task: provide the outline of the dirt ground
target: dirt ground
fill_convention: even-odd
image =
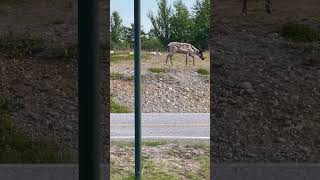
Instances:
[[[248,13],[247,17],[240,16],[241,8],[239,2],[230,0],[226,1],[219,0],[212,4],[213,14],[212,23],[211,46],[214,51],[211,62],[224,62],[223,68],[211,67],[211,147],[212,163],[229,162],[319,162],[320,156],[319,136],[317,135],[320,129],[320,75],[319,58],[320,47],[319,42],[309,43],[295,43],[279,36],[278,32],[280,27],[289,22],[296,22],[308,25],[316,30],[320,30],[320,1],[314,0],[299,1],[295,0],[288,0],[274,1],[274,15],[267,15],[263,10],[263,1],[257,2],[253,1],[249,2]]]

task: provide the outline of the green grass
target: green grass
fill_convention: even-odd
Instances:
[[[124,74],[123,73],[113,72],[111,74],[111,80],[119,80],[124,78]]]
[[[163,68],[149,68],[148,70],[154,73],[166,73],[167,71],[167,69]]]
[[[117,53],[109,55],[111,56],[111,62],[119,62],[127,60],[132,60],[133,62],[134,56],[134,55],[128,53],[130,52],[125,52],[127,53]]]
[[[209,71],[208,70],[203,68],[199,68],[197,71],[197,73],[201,75],[208,76],[209,75]]]
[[[155,164],[155,163],[150,160],[145,160],[143,164],[143,178],[145,179],[162,180],[176,180],[180,179],[178,175],[174,172],[165,170],[161,168],[162,167]]]
[[[42,52],[44,49],[44,40],[38,36],[36,36],[32,34],[27,32],[23,33],[19,33],[7,32],[9,33],[5,33],[0,36],[0,52],[4,54],[6,56],[12,58],[19,58],[27,56],[31,56],[38,53]]]
[[[281,35],[286,38],[295,42],[308,42],[319,41],[320,39],[320,33],[307,26],[303,24],[292,23],[288,23],[283,26],[280,32]]]
[[[206,144],[195,142],[182,142],[181,145],[178,141],[177,147],[182,146],[186,148],[197,149],[203,150],[206,155],[198,155],[192,158],[192,162],[196,163],[195,166],[200,169],[191,172],[180,169],[171,169],[167,168],[167,163],[173,165],[172,159],[183,156],[182,152],[177,148],[174,147],[168,151],[171,152],[176,151],[173,153],[167,153],[170,157],[167,159],[165,158],[160,160],[151,156],[145,155],[142,158],[143,173],[142,177],[143,179],[166,180],[188,179],[192,180],[209,179],[210,175],[210,171],[209,144],[205,143]],[[112,161],[111,162],[111,179],[120,180],[127,180],[134,179],[134,169],[133,162],[123,162],[127,160],[118,160],[119,165]],[[130,141],[120,142],[122,141],[117,141],[112,143],[123,150],[127,149],[129,147],[129,151],[133,151],[134,142]],[[155,148],[160,145],[164,145],[171,142],[160,140],[162,141],[145,141],[142,143],[145,148],[149,147]],[[183,165],[183,164],[177,162],[178,164]]]
[[[201,166],[201,168],[199,174],[200,177],[207,178],[205,177],[209,178],[210,170],[210,158],[207,156],[199,156],[201,157],[196,157],[195,160],[199,162],[200,162]]]
[[[27,137],[17,131],[13,122],[10,115],[10,109],[12,105],[9,100],[4,98],[0,98],[0,153],[0,162],[3,163],[56,163],[71,162],[71,156],[69,153],[63,152],[61,150],[55,143],[44,138],[35,140]]]
[[[142,143],[144,146],[151,147],[155,147],[159,146],[164,145],[168,142],[165,141],[145,141]]]
[[[110,104],[110,108],[111,108],[110,112],[113,113],[129,113],[131,112],[130,108],[127,107],[119,104],[115,99],[111,97]]]

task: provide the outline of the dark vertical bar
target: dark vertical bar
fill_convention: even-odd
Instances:
[[[141,29],[140,4],[140,0],[135,0],[134,3],[134,36],[134,55],[135,59],[134,63],[135,77],[135,178],[136,180],[140,180],[142,172],[141,171],[141,75],[140,77],[141,71],[140,66],[142,65],[140,64],[141,58],[141,37],[140,39],[141,32],[140,27]]]
[[[99,168],[100,161],[99,144],[98,137],[99,135],[97,126],[99,117],[98,106],[98,48],[98,0],[79,0],[78,9],[78,30],[79,52],[79,92],[79,165],[79,180],[98,180],[100,175],[100,166]]]

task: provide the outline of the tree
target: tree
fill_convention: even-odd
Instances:
[[[194,9],[194,20],[193,37],[193,44],[197,47],[203,49],[208,49],[209,45],[209,28],[210,8],[209,0],[197,0]]]
[[[175,14],[172,16],[171,21],[172,37],[172,41],[176,41],[183,42],[191,43],[191,36],[194,22],[193,24],[193,22],[192,18],[191,18],[187,7],[183,4],[182,0],[178,0],[174,2]]]
[[[167,46],[167,45],[171,40],[171,35],[172,33],[171,28],[170,19],[172,15],[172,10],[170,6],[168,6],[167,0],[159,0],[158,3],[158,11],[157,16],[154,16],[152,12],[149,12],[148,15],[153,27],[152,31],[154,34],[160,41],[163,46]]]
[[[112,14],[111,19],[111,26],[110,24],[111,30],[111,44],[113,48],[115,48],[120,44],[122,39],[123,39],[123,31],[122,20],[118,12],[116,11],[115,10]]]

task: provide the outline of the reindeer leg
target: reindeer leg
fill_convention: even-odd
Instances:
[[[187,67],[188,55],[188,54],[186,54],[186,65]]]
[[[172,59],[173,53],[170,58],[171,62],[171,65],[173,65],[173,63]]]
[[[193,60],[193,66],[195,66],[195,61],[194,56],[192,56]]]
[[[167,62],[169,58],[170,54],[168,54],[167,57],[166,62],[166,66],[167,64]]]

